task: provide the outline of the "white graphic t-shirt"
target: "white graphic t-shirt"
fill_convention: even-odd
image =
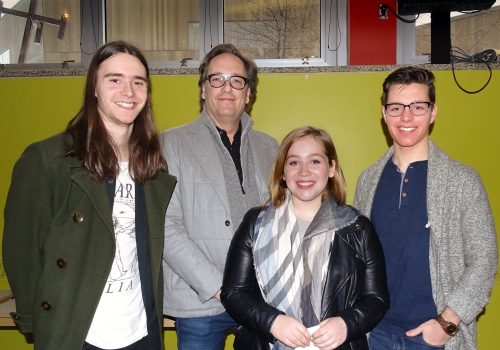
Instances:
[[[135,226],[135,184],[129,173],[128,162],[120,162],[120,173],[116,180],[116,185],[112,217],[116,242],[116,249],[113,264],[85,342],[87,342],[100,348],[113,349],[124,347],[139,340],[147,335],[147,320],[142,297],[141,284],[138,263]]]

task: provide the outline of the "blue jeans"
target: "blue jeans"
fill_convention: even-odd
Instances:
[[[222,350],[224,346],[226,335],[228,331],[235,329],[236,323],[229,315],[226,311],[221,314],[213,316],[200,317],[176,318],[175,324],[177,336],[178,350]]]
[[[421,334],[414,337],[409,337],[405,335],[395,335],[380,329],[374,329],[369,336],[368,342],[370,350],[429,350],[444,349],[444,346],[436,346],[428,344],[423,338]]]

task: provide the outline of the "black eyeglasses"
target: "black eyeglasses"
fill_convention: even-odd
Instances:
[[[393,103],[385,104],[385,109],[387,114],[392,117],[399,117],[403,114],[406,107],[408,107],[413,116],[420,116],[426,114],[433,103],[429,102],[414,102],[407,105],[399,103]]]
[[[231,86],[231,87],[237,90],[242,90],[248,83],[248,79],[242,76],[216,73],[217,74],[212,74],[208,75],[207,79],[210,85],[214,88],[221,88],[228,80]]]

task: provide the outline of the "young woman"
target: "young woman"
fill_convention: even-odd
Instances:
[[[166,164],[161,155],[158,138],[153,122],[151,104],[151,86],[146,60],[138,49],[124,42],[110,42],[97,51],[90,65],[86,81],[84,103],[80,111],[69,123],[64,133],[30,145],[16,163],[6,204],[3,255],[5,270],[16,301],[15,321],[23,333],[33,333],[35,348],[41,350],[117,349],[138,350],[162,349],[162,297],[161,266],[166,208],[175,184],[175,179],[166,173]]]
[[[304,126],[289,133],[281,144],[270,181],[270,205],[249,210],[232,241],[227,259],[221,295],[222,301],[227,310],[239,324],[234,344],[234,349],[286,349],[312,346],[319,349],[368,349],[366,335],[382,317],[388,306],[388,298],[383,253],[370,221],[350,206],[345,205],[345,184],[340,164],[331,138],[325,131]]]

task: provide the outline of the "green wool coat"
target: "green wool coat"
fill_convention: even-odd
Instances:
[[[115,237],[112,220],[112,212],[105,183],[91,180],[76,159],[62,156],[64,149],[64,136],[60,134],[30,145],[15,165],[5,208],[5,221],[3,241],[3,257],[5,270],[16,301],[16,313],[12,316],[22,333],[33,333],[36,350],[81,350],[110,271],[115,253]],[[175,178],[165,173],[160,173],[156,178],[144,184],[147,216],[149,231],[149,242],[152,277],[158,320],[162,320],[163,283],[161,266],[164,238],[164,221],[166,209],[175,185]]]

